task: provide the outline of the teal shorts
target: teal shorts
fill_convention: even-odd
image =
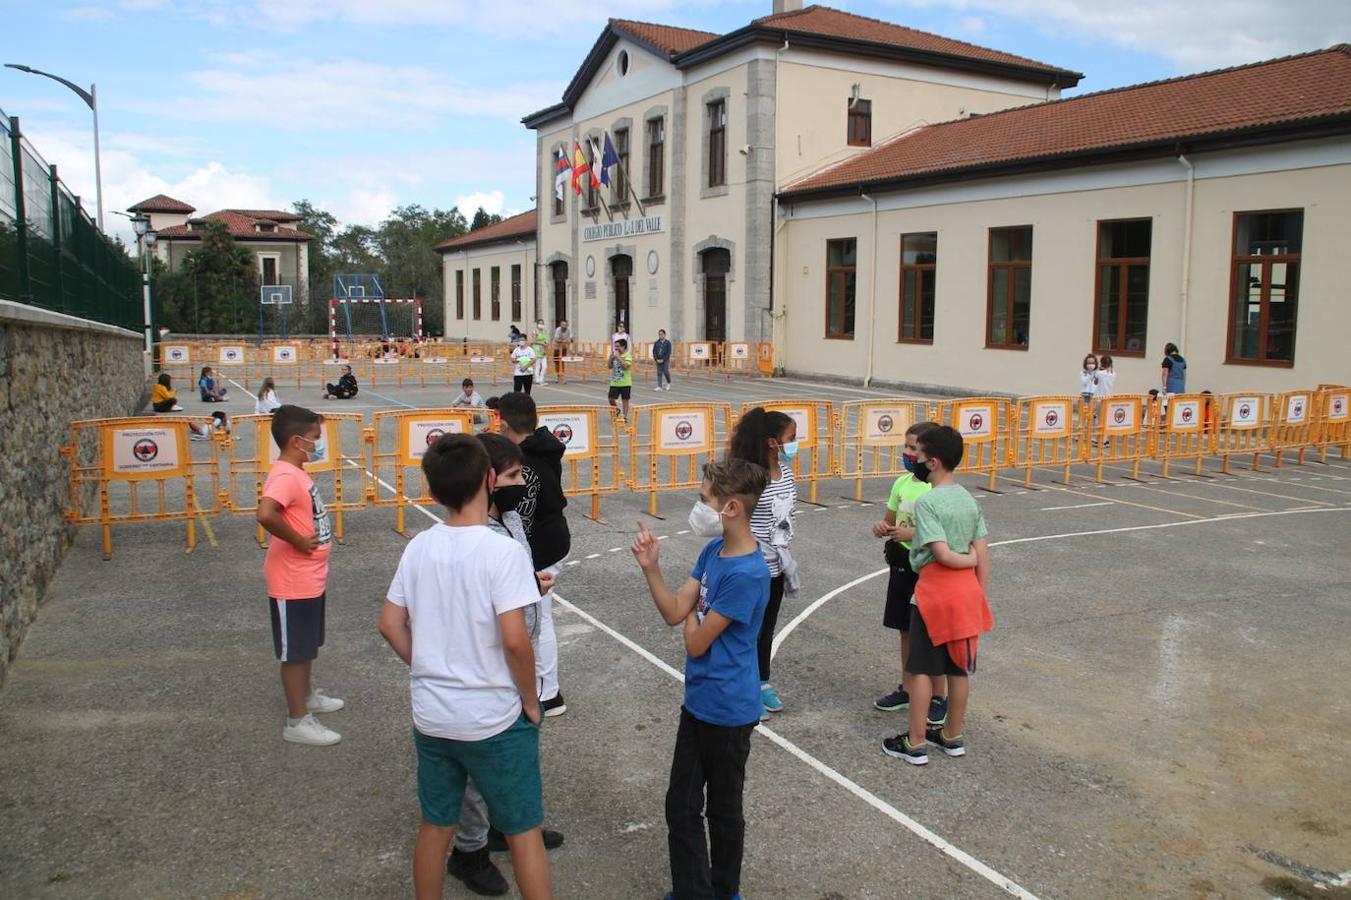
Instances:
[[[492,826],[507,835],[519,834],[541,825],[543,820],[542,791],[538,752],[539,728],[522,714],[513,724],[498,734],[480,741],[460,741],[425,735],[414,728],[414,741],[418,757],[417,785],[422,817],[427,823],[442,827],[452,827],[458,824],[463,796],[467,781],[472,778],[484,798]]]

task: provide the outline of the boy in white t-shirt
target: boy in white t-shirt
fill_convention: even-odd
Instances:
[[[510,354],[514,364],[513,373],[513,391],[530,394],[533,383],[534,373],[535,354],[522,335],[517,341],[516,345]]]
[[[447,520],[415,536],[404,552],[380,617],[380,632],[409,667],[421,821],[414,853],[414,884],[417,897],[442,897],[447,855],[458,821],[467,781],[472,778],[487,804],[491,823],[506,834],[518,889],[526,900],[552,897],[548,862],[540,828],[543,816],[538,744],[541,711],[536,689],[535,662],[523,608],[539,603],[540,594],[528,552],[513,540],[487,528],[489,499],[496,485],[487,452],[475,436],[448,433],[429,446],[421,462],[430,493],[448,510]]]

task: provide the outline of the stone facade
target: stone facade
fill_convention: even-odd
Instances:
[[[143,405],[146,391],[139,334],[0,301],[0,560],[0,683],[42,601],[47,587],[73,538],[74,528],[63,521],[69,490],[68,469],[59,449],[69,441],[71,420],[132,415]]]

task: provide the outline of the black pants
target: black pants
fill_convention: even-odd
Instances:
[[[355,390],[350,391],[330,383],[326,385],[326,393],[330,394],[338,399],[349,399],[357,395]]]
[[[780,574],[771,579],[769,597],[758,639],[758,660],[760,680],[767,683],[770,679],[772,644],[785,587],[785,577]]]
[[[744,845],[743,793],[751,733],[757,723],[730,727],[713,725],[697,719],[682,707],[666,800],[666,815],[672,884],[675,900],[721,900],[738,894]],[[708,826],[707,843],[705,837],[705,788],[707,792],[706,815]]]
[[[533,375],[513,375],[513,392],[523,392],[530,395],[533,383]]]
[[[171,399],[152,404],[154,412],[160,413],[173,411],[173,408],[176,404],[176,400]]]

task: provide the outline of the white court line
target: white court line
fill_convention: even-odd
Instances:
[[[1039,542],[1058,539],[1190,526],[1226,521],[1277,516],[1322,513],[1351,512],[1351,507],[1320,507],[1230,514],[1206,518],[1142,525],[1015,538],[989,543],[990,548],[1015,544]],[[888,572],[888,568],[883,568],[858,578],[828,593],[811,604],[795,617],[776,634],[771,646],[771,659],[775,657],[783,641],[812,614],[829,600],[854,587]]]
[[[401,400],[381,394],[368,388],[363,389],[368,394],[410,409],[418,409],[419,407]]]
[[[758,728],[768,739],[824,776],[913,833],[918,837],[1009,894],[1024,900],[1038,900],[1037,896],[1028,891],[1009,878],[967,853],[858,784],[761,723]],[[565,608],[625,646],[674,679],[683,683],[683,674],[648,650],[554,592],[554,599]]]
[[[1041,511],[1052,511],[1077,509],[1116,505],[1109,501],[1100,502],[1049,507],[1041,508]]]

